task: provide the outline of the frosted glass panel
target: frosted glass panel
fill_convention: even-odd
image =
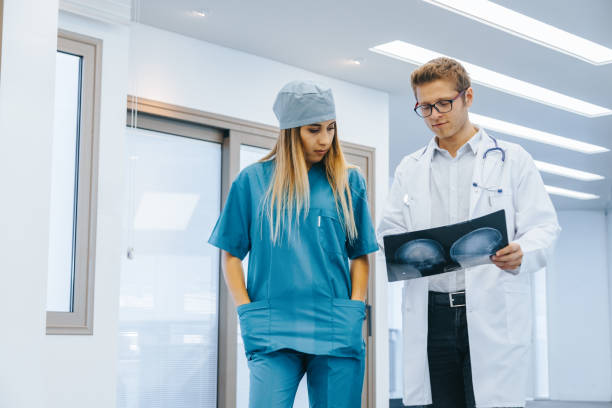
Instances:
[[[52,145],[52,153],[49,240],[49,261],[47,291],[47,311],[71,312],[73,304],[72,299],[72,289],[74,272],[76,205],[78,159],[77,155],[79,138],[81,57],[57,51],[56,64],[56,77],[54,131]]]
[[[537,399],[546,399],[550,398],[549,386],[548,337],[547,306],[547,281],[546,277],[547,271],[544,267],[532,275],[533,311],[533,323],[534,321],[532,356],[533,356],[533,397]]]
[[[206,242],[220,213],[221,169],[221,144],[213,143],[150,131],[127,128],[127,194],[128,200],[127,251],[121,276],[119,338],[118,407],[201,408],[216,408],[217,371],[219,251]]]
[[[402,360],[402,311],[401,307],[402,303],[402,294],[403,282],[391,282],[387,287],[388,305],[389,351],[389,395],[390,399],[395,399],[402,398],[402,377],[403,373]],[[384,262],[384,257],[380,251],[377,256],[377,270],[387,271]]]
[[[248,407],[249,383],[249,372],[239,325],[238,324],[237,349],[237,407]],[[246,145],[241,145],[240,158],[240,170],[259,160],[269,153],[270,150]],[[306,377],[304,377],[299,385],[293,408],[309,408],[306,383]],[[245,282],[248,274],[248,255],[243,262],[243,268],[245,272]]]

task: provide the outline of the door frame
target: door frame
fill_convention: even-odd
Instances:
[[[222,132],[224,138],[214,137],[215,141],[222,142],[222,198],[221,203],[223,207],[232,182],[240,171],[240,145],[246,145],[270,149],[274,147],[280,130],[276,127],[208,112],[129,95],[127,103],[127,126],[153,130],[181,136],[201,139],[201,127],[214,128]],[[217,392],[217,408],[236,408],[237,318],[233,301],[225,283],[220,266],[219,271],[219,308]],[[366,342],[366,365],[362,398],[362,408],[374,408],[376,400],[376,357],[376,319],[375,254],[369,254],[370,276],[366,301],[367,314],[364,326],[364,338]],[[364,163],[362,170],[368,189],[368,199],[372,219],[375,220],[375,148],[341,141],[341,146],[347,158]]]

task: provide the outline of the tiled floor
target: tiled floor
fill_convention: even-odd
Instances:
[[[527,408],[612,408],[612,402],[572,402],[550,401],[528,401],[526,407]],[[403,407],[400,400],[392,400],[390,406],[392,408],[398,408]],[[420,407],[411,407],[414,408],[422,408]]]
[[[531,401],[527,403],[527,408],[612,408],[612,402],[571,402],[549,401]]]

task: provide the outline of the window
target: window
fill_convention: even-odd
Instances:
[[[66,32],[59,32],[56,68],[55,117],[51,176],[48,282],[47,293],[47,334],[93,334],[93,298],[95,255],[98,137],[101,52],[101,41]]]
[[[218,331],[219,259],[218,249],[205,242],[213,229],[221,209],[222,157],[223,133],[215,129],[201,127],[198,135],[187,136],[130,127],[127,131],[127,177],[128,205],[127,247],[121,274],[120,289],[117,408],[147,406],[181,408],[216,408]]]

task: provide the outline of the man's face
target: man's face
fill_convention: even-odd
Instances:
[[[452,103],[452,111],[440,114],[434,107],[430,116],[423,118],[426,124],[436,135],[439,139],[443,139],[455,136],[465,125],[468,120],[468,108],[472,105],[473,95],[471,86],[465,92],[464,96],[456,99]],[[443,79],[439,79],[416,87],[416,96],[419,105],[430,104],[445,100],[451,100],[459,94],[455,88],[455,84],[451,81]]]

